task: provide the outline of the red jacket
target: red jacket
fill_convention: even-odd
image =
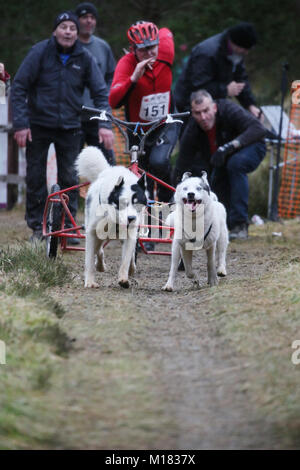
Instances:
[[[127,119],[133,122],[145,122],[153,120],[162,115],[167,114],[170,110],[171,104],[172,66],[174,58],[174,45],[173,36],[170,30],[166,28],[163,28],[158,31],[160,40],[157,60],[153,65],[152,70],[146,69],[144,75],[139,79],[137,83],[132,83],[130,78],[133,73],[138,62],[134,53],[128,53],[120,59],[116,67],[108,101],[113,109],[125,104],[126,115]]]

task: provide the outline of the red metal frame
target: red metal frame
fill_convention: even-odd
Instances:
[[[85,251],[85,248],[67,245],[67,238],[78,238],[85,239],[85,235],[81,234],[79,230],[83,229],[83,225],[77,225],[68,207],[69,196],[65,193],[78,188],[89,185],[89,182],[87,182],[64,189],[53,193],[49,195],[46,201],[43,217],[43,224],[42,228],[44,237],[53,236],[61,237],[60,238],[61,251]],[[46,228],[48,207],[50,202],[58,203],[62,204],[63,209],[61,223],[61,229],[57,231],[47,233],[47,226]],[[73,227],[67,228],[64,227],[66,214],[68,216],[71,223]],[[55,196],[59,196],[59,199],[55,198]],[[68,233],[74,231],[77,233]]]
[[[85,235],[81,234],[80,231],[84,227],[81,225],[77,225],[68,207],[69,196],[65,193],[89,185],[90,183],[86,182],[56,192],[49,195],[46,202],[43,218],[43,237],[54,236],[60,237],[61,251],[85,251],[84,247],[71,246],[67,244],[67,238],[76,238],[85,239]],[[174,233],[174,228],[172,227],[159,225],[140,225],[141,228],[150,228],[170,231],[170,237],[161,239],[160,238],[140,237],[139,236],[138,241],[144,254],[167,255],[167,256],[171,255],[171,251],[148,251],[144,244],[145,242],[164,243],[172,243],[172,237]],[[61,203],[63,210],[61,222],[61,229],[54,232],[47,233],[47,226],[46,228],[48,206],[50,202]],[[145,173],[147,177],[151,178],[157,183],[173,191],[176,191],[174,187],[166,183],[162,180],[149,173],[139,168],[137,162],[132,162],[128,168],[137,176],[140,177]],[[70,228],[64,228],[65,218],[67,215],[72,225]],[[59,199],[54,197],[59,195]],[[72,231],[77,233],[68,233]]]
[[[137,238],[142,250],[145,254],[166,255],[168,256],[171,255],[171,251],[148,251],[144,245],[145,242],[162,243],[172,243],[172,237],[174,233],[174,229],[173,227],[158,225],[144,225],[140,225],[140,228],[150,228],[164,230],[170,230],[170,237],[161,239],[159,238],[141,237]],[[175,188],[162,180],[156,177],[150,173],[143,170],[139,168],[137,162],[132,162],[128,168],[137,176],[140,177],[145,173],[147,177],[152,179],[159,184],[175,192]]]

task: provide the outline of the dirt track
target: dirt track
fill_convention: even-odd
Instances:
[[[89,321],[96,321],[98,308],[107,302],[111,305],[124,301],[124,307],[136,312],[142,317],[147,326],[145,331],[135,330],[131,332],[133,340],[143,352],[149,356],[156,367],[156,374],[152,378],[152,386],[158,389],[164,406],[163,414],[175,424],[171,430],[163,429],[158,440],[146,442],[143,448],[198,449],[236,449],[273,448],[277,446],[276,439],[270,426],[255,414],[244,386],[248,379],[244,373],[245,360],[241,360],[219,334],[218,322],[210,319],[207,301],[216,291],[206,287],[205,258],[203,253],[197,255],[196,265],[202,267],[203,287],[199,290],[193,289],[183,273],[179,273],[176,293],[165,293],[160,290],[167,278],[170,260],[166,257],[139,255],[137,275],[138,285],[134,283],[131,289],[123,290],[118,287],[116,279],[116,272],[120,250],[117,244],[111,244],[107,249],[108,272],[98,275],[102,286],[100,290],[87,291],[83,289],[83,257],[79,255],[81,263],[75,267],[79,277],[74,287],[81,300],[79,306],[77,301],[74,309],[82,309],[83,315],[89,315]],[[231,246],[228,261],[229,280],[252,277],[269,268],[267,259],[257,264],[257,252],[245,249],[246,245],[239,244],[237,249]],[[88,338],[84,337],[76,343],[79,349],[89,348]],[[73,292],[65,292],[64,305]],[[226,284],[227,280],[223,279],[220,284]],[[101,354],[99,350],[99,362],[101,362]],[[247,301],[247,292],[245,298],[240,301]],[[129,442],[125,448],[130,448]]]
[[[209,303],[216,293],[240,280],[250,280],[272,269],[272,257],[251,240],[244,243],[230,244],[228,256],[228,277],[220,281],[219,287],[211,288],[206,286],[205,257],[203,252],[197,253],[194,263],[201,271],[202,287],[196,290],[182,273],[178,273],[177,290],[173,293],[162,292],[161,288],[167,279],[170,257],[138,255],[138,271],[128,291],[118,287],[116,276],[120,253],[119,243],[111,242],[106,249],[107,272],[97,274],[102,288],[87,290],[83,288],[84,253],[71,253],[62,255],[73,273],[73,282],[51,293],[67,310],[60,324],[75,344],[63,373],[62,383],[53,391],[59,399],[64,413],[57,432],[64,436],[65,448],[134,449],[249,449],[283,448],[270,419],[264,419],[248,393],[247,382],[256,379],[247,372],[247,360],[239,357],[221,333],[217,314],[211,315]],[[130,388],[124,393],[124,401],[115,402],[113,388],[105,392],[105,386],[111,387],[110,372],[102,369],[104,358],[110,355],[112,360],[119,361],[129,354],[149,360],[149,372],[145,373],[146,383],[140,397],[136,391],[140,379],[129,371],[119,373],[122,383],[122,373]],[[11,225],[10,240],[26,238],[29,234],[22,219],[0,214],[6,230]],[[101,403],[105,393],[112,396],[108,411],[101,410]],[[118,332],[104,329],[108,323],[120,324]],[[245,293],[240,303],[246,303],[250,292]],[[81,372],[72,375],[79,363]],[[132,408],[128,418],[125,411],[128,407]],[[220,304],[219,315],[225,314]],[[147,408],[148,391],[151,400]]]

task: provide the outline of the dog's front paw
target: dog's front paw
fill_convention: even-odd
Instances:
[[[86,281],[85,284],[85,288],[99,288],[100,286],[99,284],[94,281]]]
[[[225,277],[227,274],[226,268],[223,264],[221,267],[220,265],[217,269],[217,275],[220,277]]]
[[[168,283],[163,287],[162,288],[163,291],[172,292],[174,290],[172,285]]]
[[[121,287],[125,288],[129,288],[130,285],[128,279],[119,279],[118,282]]]

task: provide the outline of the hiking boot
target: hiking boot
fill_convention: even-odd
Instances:
[[[230,241],[237,240],[244,240],[248,238],[248,224],[246,223],[236,224],[230,231],[229,234],[229,239]]]
[[[80,243],[80,239],[78,238],[68,237],[67,240],[67,245],[79,245]]]
[[[33,230],[33,232],[29,240],[32,243],[40,242],[44,240],[43,234],[41,229],[35,229],[37,230]]]
[[[71,237],[66,237],[67,243],[67,245],[78,245],[80,244],[80,240],[79,238]],[[69,223],[65,225],[65,228],[70,228],[73,226]],[[76,234],[76,231],[69,231],[71,232],[67,232],[67,233]]]
[[[144,246],[146,250],[146,251],[150,252],[148,251],[154,251],[155,249],[155,244],[156,243],[152,242],[146,241],[148,242],[144,242]]]

